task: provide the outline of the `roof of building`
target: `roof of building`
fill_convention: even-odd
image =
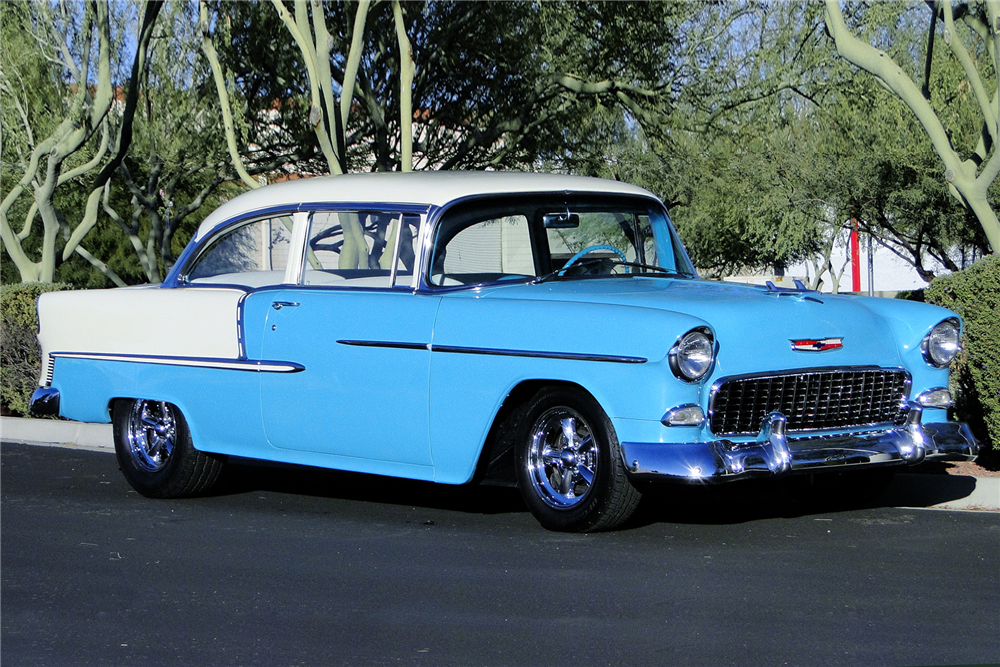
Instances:
[[[594,178],[542,173],[496,172],[424,171],[420,172],[387,172],[315,177],[286,181],[247,192],[222,205],[202,222],[195,237],[199,239],[225,220],[258,210],[307,203],[357,204],[374,203],[440,206],[472,195],[485,194],[546,192],[587,192],[654,196],[647,190],[621,182]]]

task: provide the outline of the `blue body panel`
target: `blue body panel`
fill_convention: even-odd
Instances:
[[[242,337],[247,357],[300,364],[304,372],[272,373],[68,358],[57,359],[53,385],[62,394],[61,415],[84,421],[109,421],[108,404],[115,397],[139,397],[172,402],[187,416],[196,445],[204,451],[463,484],[472,477],[493,419],[506,397],[520,383],[539,380],[573,383],[591,393],[606,410],[621,442],[682,444],[713,441],[707,427],[665,427],[659,420],[672,407],[693,402],[707,410],[712,383],[723,377],[766,371],[853,366],[904,367],[913,377],[911,397],[927,387],[947,386],[947,371],[929,366],[921,356],[920,341],[933,326],[953,313],[927,304],[817,294],[778,294],[756,287],[667,278],[622,277],[523,284],[417,294],[404,290],[353,290],[289,287],[252,290],[243,306]],[[666,354],[679,337],[696,327],[710,327],[717,344],[717,361],[707,377],[696,384],[679,381],[669,369]],[[793,352],[791,338],[843,337],[843,348],[825,352]],[[924,423],[946,421],[945,409],[924,412]],[[271,304],[282,301],[299,305],[275,309]]]
[[[435,327],[433,348],[491,350],[505,354],[432,353],[430,391],[431,438],[438,481],[462,482],[470,479],[493,418],[506,396],[521,382],[540,380],[573,383],[585,389],[599,401],[615,424],[618,418],[646,419],[663,431],[659,421],[669,401],[680,396],[697,398],[700,388],[682,383],[672,375],[665,358],[677,334],[706,323],[690,316],[641,307],[524,300],[490,300],[468,291],[443,296]],[[516,355],[528,351],[546,354],[542,357]],[[608,359],[590,360],[586,355],[603,355]],[[662,330],[663,336],[649,335]]]
[[[427,422],[427,392],[430,350],[378,346],[402,343],[426,343],[430,338],[439,298],[430,296],[418,296],[408,292],[282,289],[253,293],[247,299],[244,318],[248,328],[257,328],[247,340],[260,340],[260,357],[293,361],[306,367],[303,372],[260,374],[262,415],[266,437],[273,447],[425,466],[432,465]],[[275,309],[270,304],[283,301],[299,305]]]

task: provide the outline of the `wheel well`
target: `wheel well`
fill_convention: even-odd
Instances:
[[[508,393],[496,414],[490,428],[471,483],[484,483],[503,486],[516,486],[513,451],[516,435],[520,427],[526,405],[541,389],[552,387],[573,387],[590,394],[585,388],[575,383],[571,382],[541,379],[523,381],[517,385]]]
[[[107,408],[106,407],[109,420],[112,420],[114,415],[114,407],[116,403],[120,400],[132,400],[121,396],[117,396],[112,398],[108,401]]]

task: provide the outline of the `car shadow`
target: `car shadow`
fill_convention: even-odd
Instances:
[[[303,466],[231,458],[209,496],[232,496],[264,491],[273,493],[417,507],[428,509],[442,509],[474,514],[524,513],[528,511],[516,488],[487,485],[464,485],[460,486]]]
[[[896,474],[885,491],[872,497],[859,497],[841,493],[810,496],[801,492],[800,478],[788,478],[784,480],[750,480],[729,484],[707,485],[657,485],[645,489],[641,505],[625,528],[664,522],[673,523],[727,525],[776,518],[789,518],[877,508],[923,508],[967,498],[976,487],[976,478],[950,475],[903,474]]]
[[[976,477],[947,474],[901,474],[896,476],[888,490],[881,500],[890,506],[909,507],[927,507],[956,501],[969,497],[977,487]]]
[[[861,499],[842,496],[803,498],[796,490],[793,479],[776,482],[772,480],[750,480],[729,484],[697,485],[649,485],[642,488],[643,496],[637,511],[620,529],[626,529],[661,523],[727,525],[777,518],[790,518],[870,508],[926,507],[967,497],[975,488],[975,478],[950,475],[899,474],[895,476],[885,493],[872,499]],[[476,485],[458,486],[301,466],[232,458],[210,496],[234,496],[264,491],[274,493],[446,510],[472,514],[520,514],[528,511],[517,489],[508,486]]]

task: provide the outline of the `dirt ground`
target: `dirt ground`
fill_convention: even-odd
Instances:
[[[1000,477],[1000,452],[992,449],[981,453],[975,462],[946,462],[930,461],[911,468],[909,472],[932,474],[945,474],[984,477]]]

